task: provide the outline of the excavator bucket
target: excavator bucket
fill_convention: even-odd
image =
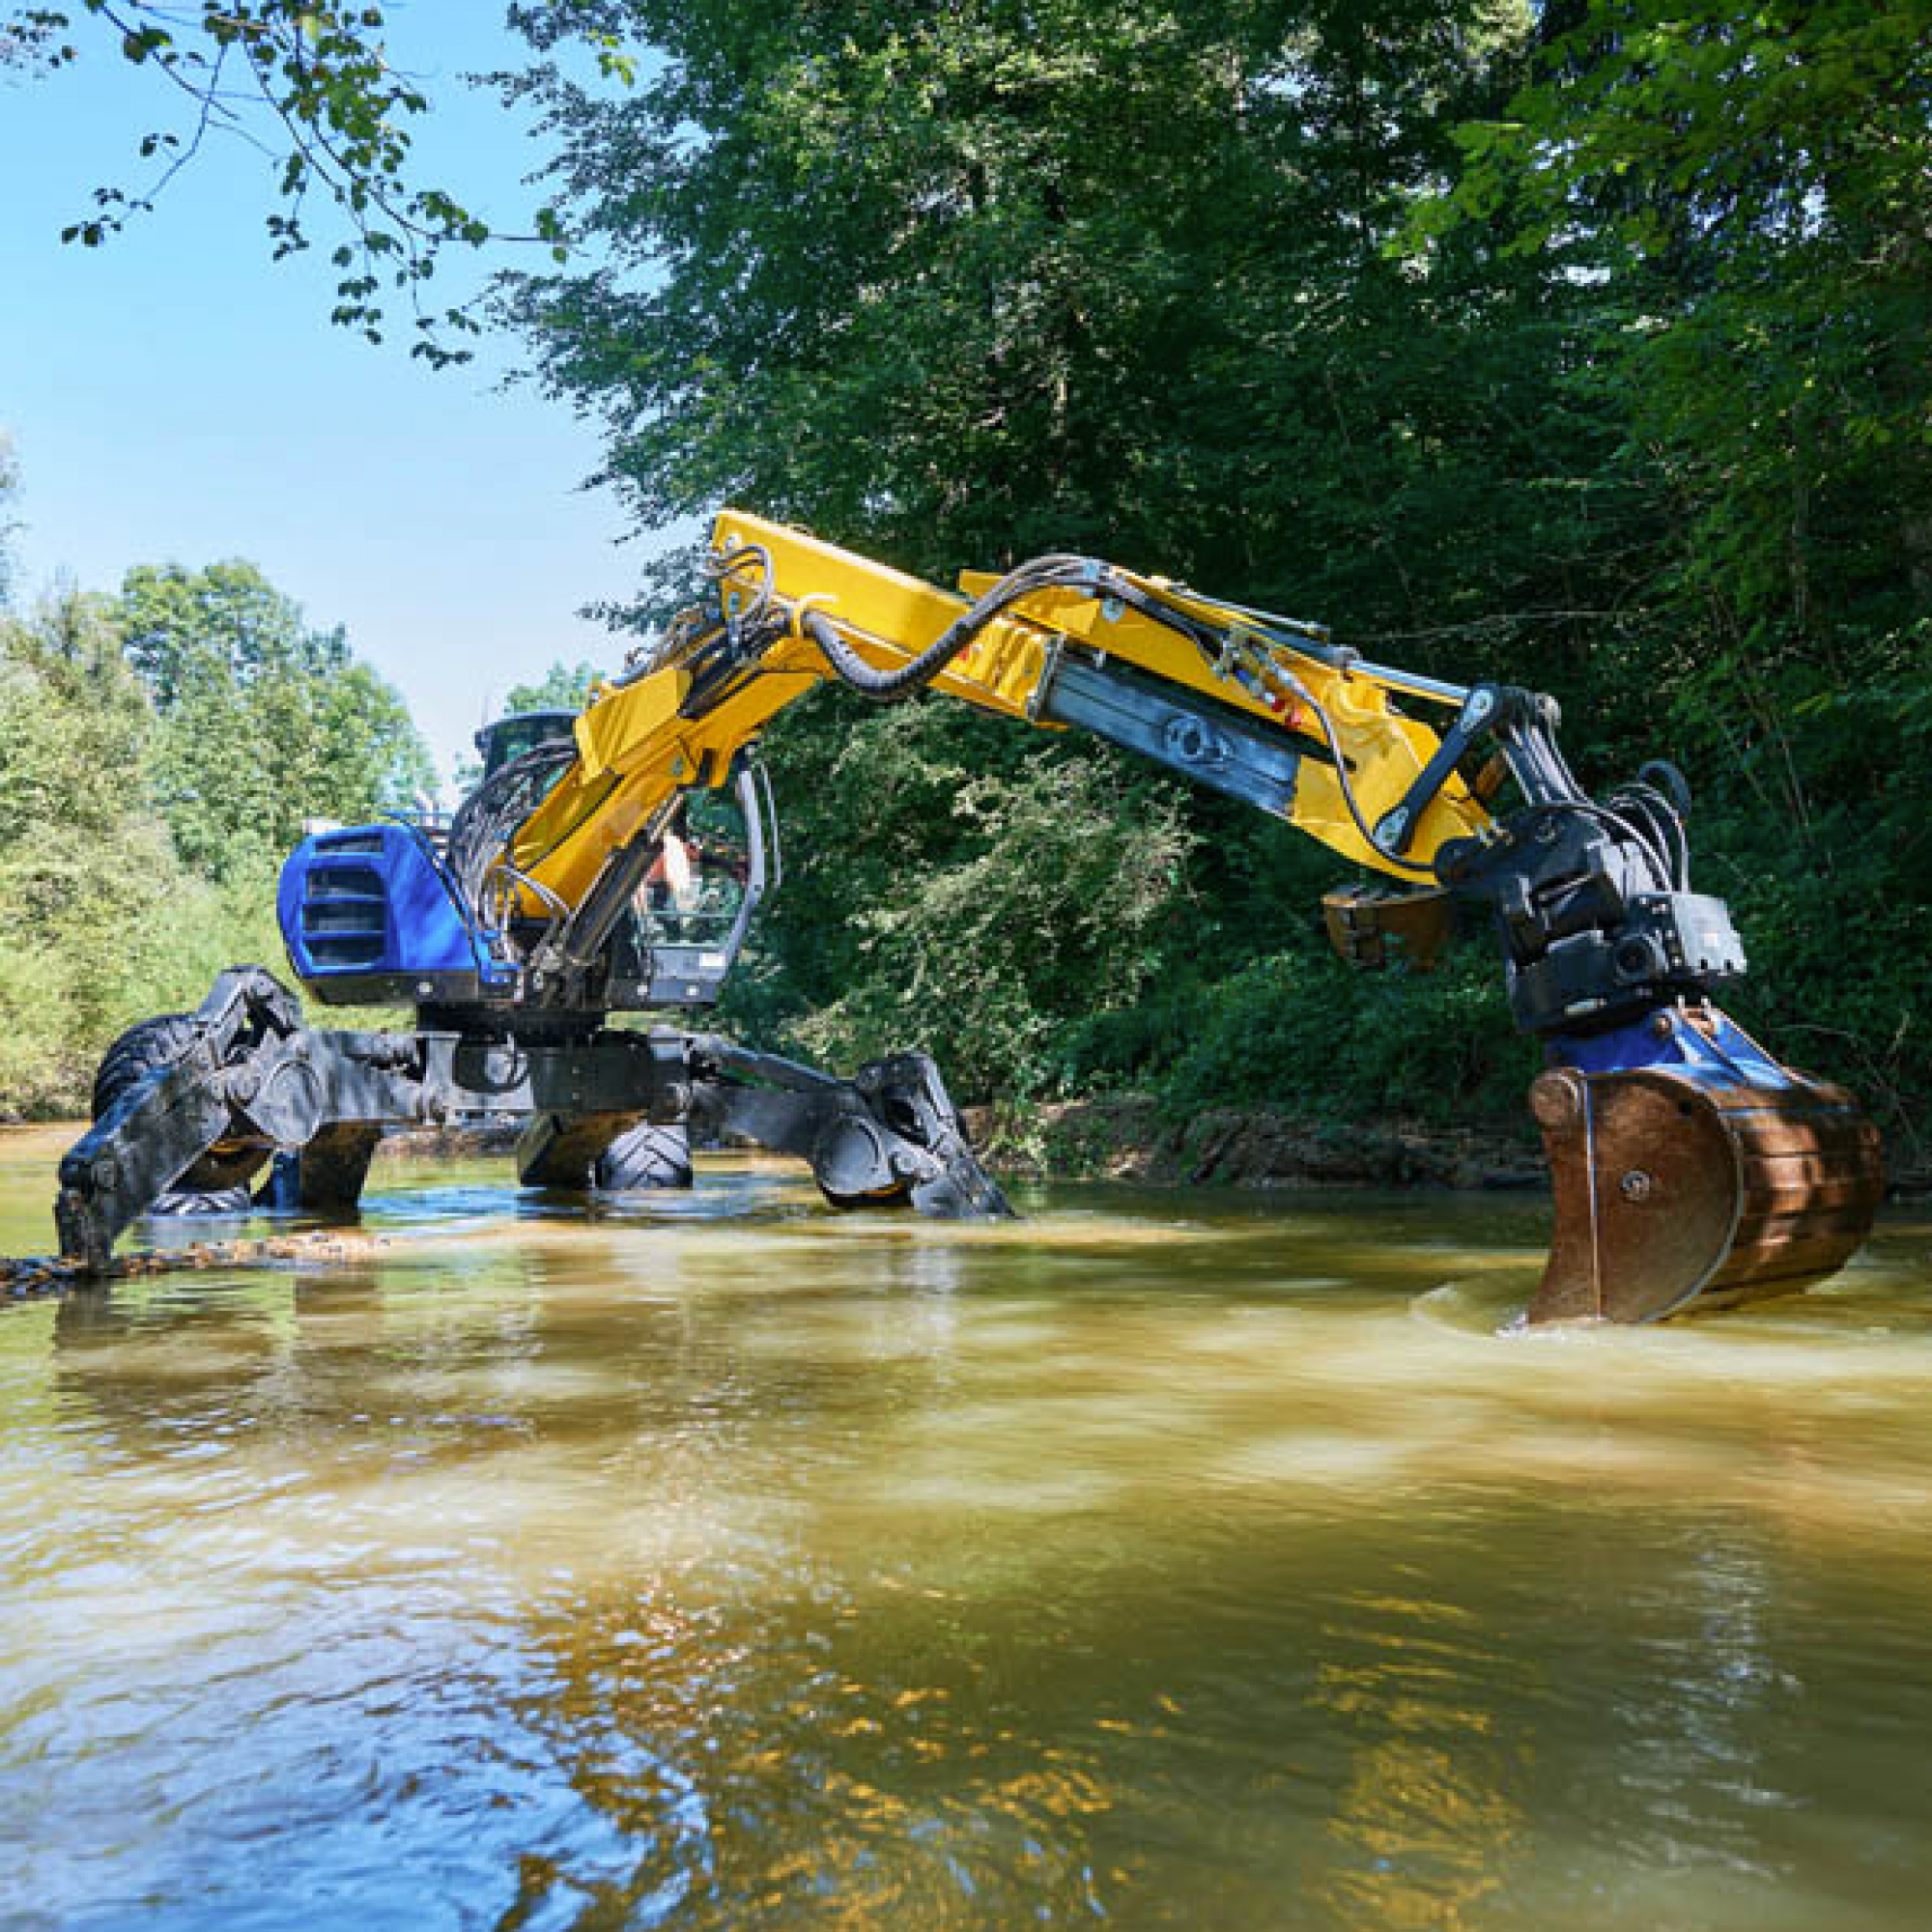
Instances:
[[[1444,889],[1403,889],[1379,883],[1337,888],[1325,894],[1322,901],[1327,937],[1336,954],[1350,965],[1378,971],[1400,957],[1414,971],[1429,972],[1435,970],[1454,931],[1453,898]]]
[[[1715,1009],[1683,1006],[1661,1010],[1637,1026],[1558,1046],[1554,1065],[1534,1082],[1529,1099],[1551,1165],[1555,1213],[1551,1254],[1527,1316],[1531,1323],[1584,1317],[1634,1323],[1791,1292],[1834,1273],[1865,1239],[1885,1189],[1879,1135],[1846,1091],[1781,1066]]]

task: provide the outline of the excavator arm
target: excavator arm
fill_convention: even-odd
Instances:
[[[1600,801],[1581,788],[1558,747],[1559,709],[1547,696],[1489,682],[1463,687],[1362,660],[1321,629],[1082,556],[1042,556],[1000,578],[969,573],[953,593],[735,509],[719,517],[710,547],[717,609],[691,612],[577,721],[575,763],[521,827],[509,849],[526,915],[555,902],[581,909],[553,922],[552,971],[592,954],[599,935],[586,918],[630,840],[647,848],[685,789],[723,782],[741,752],[791,702],[834,679],[882,702],[936,692],[1041,729],[1084,728],[1291,823],[1389,884],[1330,895],[1330,927],[1348,952],[1376,958],[1393,934],[1426,957],[1456,896],[1485,904],[1492,914],[1517,1025],[1544,1040],[1547,1064],[1530,1099],[1552,1166],[1557,1226],[1532,1320],[1588,1315],[1632,1321],[1787,1290],[1834,1271],[1864,1238],[1883,1189],[1877,1135],[1847,1094],[1778,1065],[1711,1003],[1714,991],[1745,974],[1745,953],[1723,900],[1690,889],[1684,780],[1661,762]]]
[[[1443,740],[1428,724],[1400,712],[1398,697],[1459,708],[1470,695],[1430,679],[1362,666],[1317,628],[1213,603],[1177,586],[1080,557],[1042,557],[998,580],[969,574],[957,595],[761,519],[727,511],[715,526],[711,554],[722,590],[717,613],[688,612],[666,645],[599,696],[577,724],[578,761],[520,829],[512,852],[535,911],[545,893],[580,905],[611,854],[688,786],[721,782],[734,756],[790,703],[835,678],[887,702],[929,690],[1037,727],[1089,727],[1288,820],[1350,859],[1404,881],[1431,880],[1433,854],[1451,839],[1481,836],[1492,818],[1453,767],[1431,773]]]

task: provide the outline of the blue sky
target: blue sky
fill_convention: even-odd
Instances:
[[[561,659],[614,664],[623,646],[578,607],[629,592],[657,539],[628,540],[615,497],[579,487],[599,462],[596,430],[528,388],[497,389],[518,345],[485,339],[473,365],[440,374],[409,357],[401,337],[378,350],[326,321],[334,284],[320,239],[308,261],[271,265],[263,218],[275,206],[270,163],[241,141],[213,142],[148,214],[98,250],[59,243],[60,227],[88,212],[94,186],[143,183],[136,142],[176,111],[153,74],[130,70],[90,21],[80,63],[49,78],[0,77],[0,418],[23,473],[15,545],[24,598],[65,577],[87,588],[113,589],[132,563],[251,558],[320,625],[344,624],[354,647],[402,689],[444,770],[505,690]],[[523,64],[523,43],[497,27],[499,6],[425,0],[391,7],[391,58],[423,78],[435,106],[415,132],[424,174],[509,231],[526,229],[538,193],[521,184],[544,156],[492,96],[461,86],[461,72]],[[434,283],[447,298],[478,286],[512,251],[449,263]]]

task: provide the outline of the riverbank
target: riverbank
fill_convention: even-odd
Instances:
[[[1224,1185],[1249,1188],[1435,1186],[1462,1189],[1533,1188],[1544,1184],[1548,1174],[1534,1140],[1469,1128],[1446,1129],[1403,1122],[1376,1124],[1315,1122],[1265,1110],[1227,1108],[1175,1121],[1149,1095],[1122,1095],[1053,1103],[1023,1111],[988,1106],[962,1109],[968,1129],[989,1166],[1005,1177],[1028,1180],[1106,1179],[1150,1185]],[[381,1153],[389,1158],[469,1156],[507,1153],[518,1139],[515,1128],[410,1129],[385,1137]]]
[[[1254,1189],[1432,1187],[1463,1191],[1534,1189],[1548,1184],[1548,1165],[1526,1116],[1520,1135],[1492,1126],[1447,1126],[1399,1120],[1363,1122],[1321,1121],[1270,1109],[1221,1109],[1177,1120],[1150,1095],[1120,1095],[1048,1104],[1023,1117],[993,1107],[964,1109],[967,1124],[990,1165],[1000,1173],[1029,1179],[1112,1179],[1157,1186],[1221,1185]],[[1932,1200],[1932,1166],[1915,1147],[1888,1137],[1888,1199]]]
[[[1461,1189],[1530,1189],[1544,1184],[1548,1173],[1535,1140],[1474,1127],[1442,1128],[1400,1121],[1375,1123],[1318,1122],[1265,1109],[1219,1109],[1177,1120],[1149,1095],[1117,1095],[1048,1104],[1020,1117],[993,1108],[965,1109],[969,1128],[996,1170],[1026,1179],[1107,1179],[1151,1185],[1220,1185],[1259,1189],[1435,1186]]]

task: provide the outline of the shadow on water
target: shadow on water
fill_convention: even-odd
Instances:
[[[710,1169],[693,1196],[596,1204],[514,1195],[476,1166],[386,1176],[364,1223],[390,1240],[366,1266],[152,1278],[0,1321],[0,1799],[11,1923],[427,1926],[1181,1924],[1463,1927],[1918,1924],[1928,1868],[1926,1608],[1932,1602],[1932,1227],[1899,1216],[1844,1282],[1796,1302],[1672,1330],[1505,1333],[1536,1276],[1546,1217],[1532,1202],[1043,1192],[1020,1226],[952,1227],[826,1213],[792,1174],[753,1162]]]

